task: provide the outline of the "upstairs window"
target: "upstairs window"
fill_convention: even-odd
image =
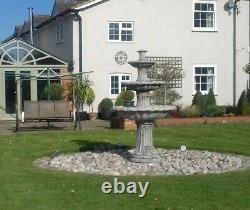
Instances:
[[[109,41],[125,42],[129,42],[133,41],[133,22],[109,22]]]
[[[61,23],[60,23],[56,25],[56,43],[58,44],[63,43],[63,32],[64,32],[63,28],[63,24]]]
[[[216,29],[216,2],[214,1],[195,1],[194,6],[194,13],[193,28],[194,30],[203,31],[215,31]]]

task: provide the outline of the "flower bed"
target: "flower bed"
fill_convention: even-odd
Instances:
[[[172,126],[185,125],[205,124],[216,124],[235,123],[241,123],[250,122],[250,116],[236,116],[234,117],[209,117],[189,118],[169,118],[156,120],[155,124],[157,128],[158,127]],[[111,119],[111,128],[117,128],[127,130],[131,130],[136,129],[136,124],[134,121],[126,119],[121,118]]]
[[[237,116],[235,117],[212,117],[194,118],[176,118],[160,119],[156,121],[156,126],[159,127],[169,126],[176,125],[184,125],[203,124],[218,124],[233,123],[237,123],[250,122],[250,116]]]

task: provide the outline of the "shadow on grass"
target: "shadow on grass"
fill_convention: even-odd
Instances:
[[[72,140],[71,142],[79,146],[79,151],[82,152],[89,151],[93,151],[104,152],[108,150],[114,150],[113,152],[116,153],[115,150],[120,150],[126,151],[130,149],[131,149],[131,147],[126,145],[118,144],[115,143],[101,142],[86,140]]]

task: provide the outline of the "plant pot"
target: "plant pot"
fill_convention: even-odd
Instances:
[[[88,119],[92,121],[96,120],[97,118],[97,113],[88,113]]]
[[[134,101],[124,101],[124,107],[134,107]]]

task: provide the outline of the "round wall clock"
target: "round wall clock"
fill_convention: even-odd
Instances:
[[[115,56],[115,60],[117,64],[122,65],[126,64],[126,63],[128,59],[127,55],[124,51],[120,51],[118,52],[117,52]]]

